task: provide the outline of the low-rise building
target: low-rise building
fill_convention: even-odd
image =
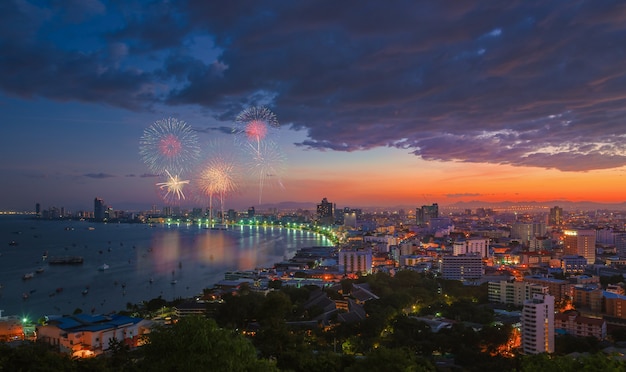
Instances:
[[[484,274],[484,269],[482,259],[482,257],[477,255],[462,255],[458,256],[446,256],[442,257],[441,272],[443,279],[475,281],[480,280]]]
[[[596,338],[599,340],[604,340],[607,335],[607,325],[605,320],[600,318],[594,318],[582,316],[576,311],[567,311],[569,312],[560,313],[555,315],[555,331],[558,333],[565,333],[579,337],[586,337],[591,336]]]
[[[522,306],[526,300],[532,299],[534,294],[548,294],[548,287],[537,284],[515,281],[512,282],[508,281],[503,281],[491,282],[488,283],[488,297],[489,301],[518,306]]]
[[[37,327],[37,339],[58,347],[61,352],[67,353],[74,357],[90,357],[102,354],[108,350],[110,341],[114,339],[124,343],[132,348],[139,346],[142,341],[142,336],[149,333],[152,322],[144,319],[125,316],[117,314],[107,315],[98,315],[78,314],[71,316],[50,317],[45,325]]]

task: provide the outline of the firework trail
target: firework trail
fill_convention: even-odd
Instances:
[[[277,171],[282,163],[282,156],[278,150],[278,148],[269,136],[275,134],[280,127],[278,120],[275,114],[266,107],[261,106],[259,107],[251,107],[244,110],[237,116],[235,121],[236,125],[234,132],[241,141],[243,150],[248,156],[250,160],[248,163],[252,174],[256,175],[259,185],[259,205],[262,201],[262,197],[264,184],[268,177],[275,177],[278,173]]]
[[[191,126],[183,121],[172,118],[157,121],[144,130],[143,134],[140,140],[140,155],[150,170],[158,174],[163,174],[169,171],[176,174],[180,174],[191,169],[194,163],[198,160],[200,153],[200,148],[198,144],[198,136]]]
[[[264,187],[267,184],[276,184],[282,188],[282,177],[284,170],[284,165],[285,159],[277,144],[271,141],[264,141],[256,151],[256,149],[248,150],[248,159],[247,163],[250,174],[254,179],[258,180],[259,194],[259,204],[261,204]]]

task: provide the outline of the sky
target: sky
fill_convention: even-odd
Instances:
[[[232,187],[213,198],[226,208],[242,209],[280,202],[319,203],[323,197],[341,207],[446,205],[462,201],[592,201],[610,203],[626,202],[626,3],[618,0],[402,1],[277,1],[3,0],[0,4],[0,168],[3,175],[0,210],[33,210],[35,206],[92,210],[94,196],[116,209],[148,208],[156,206],[206,204],[208,193],[199,186],[203,167],[208,167],[220,147],[233,154]],[[192,129],[198,153],[176,176],[189,181],[183,188],[185,199],[174,200],[156,185],[165,179],[140,152],[141,142],[155,123],[172,118]],[[238,115],[252,108],[267,108],[280,124],[255,142],[238,132]],[[260,167],[244,149],[256,145],[272,156]]]

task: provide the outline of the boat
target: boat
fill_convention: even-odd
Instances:
[[[48,251],[44,251],[44,253],[42,255],[42,260],[45,261],[48,257]]]
[[[171,285],[173,285],[177,284],[177,280],[172,280],[171,283]]]
[[[23,299],[26,300],[29,298],[29,294],[27,293],[23,293],[22,296]]]
[[[101,265],[98,268],[99,271],[104,271],[108,269],[109,269],[109,265],[108,265],[105,263]]]
[[[79,256],[63,256],[61,257],[52,257],[48,260],[49,264],[54,265],[54,264],[58,265],[67,264],[71,265],[78,264],[83,264],[83,257]]]
[[[39,274],[44,272],[44,268],[43,267],[39,267],[38,269],[37,267],[36,273]]]
[[[13,240],[9,242],[10,247],[11,246],[16,246],[20,244],[16,241],[14,240]]]
[[[34,277],[34,273],[33,272],[29,272],[29,273],[24,274],[22,279],[25,280],[32,279]]]
[[[81,292],[83,296],[84,295],[87,295],[89,291],[89,290],[90,289],[86,288]]]

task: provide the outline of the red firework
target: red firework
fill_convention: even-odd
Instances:
[[[181,142],[179,138],[173,134],[168,134],[161,139],[160,138],[159,145],[159,150],[164,156],[171,157],[175,157],[181,152],[182,146]]]
[[[250,139],[256,140],[260,140],[264,138],[267,134],[268,130],[267,125],[264,121],[260,120],[253,120],[246,124],[245,131],[246,136]]]

